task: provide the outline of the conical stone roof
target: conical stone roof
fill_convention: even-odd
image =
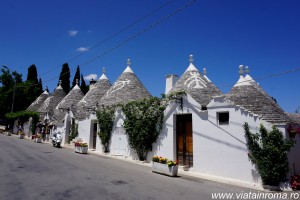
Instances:
[[[77,115],[76,115],[78,119],[83,119],[89,115],[91,113],[92,109],[96,107],[99,101],[106,93],[111,86],[111,84],[106,75],[103,73],[102,75],[89,91],[86,94],[78,103],[77,106]]]
[[[291,120],[288,116],[275,101],[275,100],[264,91],[251,77],[250,75],[243,77],[242,73],[241,73],[239,81],[236,83],[226,96],[226,98],[238,105],[257,115],[264,120],[274,124],[285,124]]]
[[[48,97],[39,108],[38,111],[38,112],[43,113],[48,113],[48,115],[52,116],[55,108],[58,104],[58,103],[62,101],[62,100],[66,95],[66,94],[60,84],[49,97],[48,95]]]
[[[62,119],[63,119],[65,115],[68,110],[73,112],[75,115],[77,108],[77,104],[83,97],[84,96],[80,88],[77,83],[74,87],[62,100],[55,108],[53,118],[53,122],[58,126],[64,125],[63,124]]]
[[[184,91],[189,94],[192,98],[198,102],[201,106],[206,107],[208,103],[212,100],[214,96],[217,96],[222,95],[222,92],[208,79],[206,75],[205,76],[201,74],[200,73],[197,68],[193,65],[193,58],[191,54],[190,57],[190,64],[189,66],[184,73],[175,84],[171,90],[170,92],[175,91]]]
[[[72,107],[76,107],[77,104],[83,97],[84,96],[78,84],[76,84],[72,90],[68,93],[56,107],[56,109],[68,109]]]
[[[106,93],[100,100],[98,104],[99,105],[111,105],[121,103],[126,103],[131,101],[140,99],[149,98],[151,97],[151,95],[144,86],[138,78],[134,73],[130,67],[130,61],[128,58],[128,65],[127,67],[117,80],[109,89]]]
[[[38,110],[45,100],[48,98],[49,94],[47,91],[48,90],[45,90],[30,106],[25,110],[30,111],[38,111]]]

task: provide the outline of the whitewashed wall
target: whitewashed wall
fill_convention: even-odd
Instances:
[[[93,125],[94,121],[97,121],[97,118],[95,114],[92,114],[88,117],[90,118],[83,119],[85,120],[78,121],[78,138],[80,138],[89,145],[89,148],[92,148],[93,142]],[[98,151],[103,152],[103,148],[100,140],[98,136],[97,135],[96,144],[96,151]],[[99,127],[98,128],[99,130]]]
[[[128,135],[127,137],[124,127],[123,129],[124,118],[125,120],[125,115],[120,108],[115,113],[115,119],[113,128],[112,133],[110,145],[110,153],[113,155],[118,155],[127,157],[131,159],[136,160],[138,159],[138,157],[134,150],[129,146],[128,141]]]
[[[251,164],[248,158],[244,135],[243,124],[247,121],[253,133],[257,131],[261,122],[259,119],[241,108],[237,106],[231,105],[220,98],[210,104],[207,111],[200,111],[200,105],[188,95],[183,101],[183,110],[181,110],[178,104],[171,104],[166,110],[165,124],[157,142],[153,146],[153,155],[161,156],[176,160],[176,124],[174,114],[192,114],[193,144],[193,153],[194,165],[192,170],[198,172],[209,175],[255,183],[259,183],[259,178],[255,169]],[[218,125],[216,115],[217,112],[222,112],[224,111],[228,111],[230,116],[230,125]],[[267,128],[270,126],[267,123]],[[149,161],[151,158],[149,154]]]

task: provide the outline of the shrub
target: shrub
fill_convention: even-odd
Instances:
[[[295,140],[288,140],[284,138],[282,133],[274,125],[271,131],[267,131],[265,127],[261,123],[259,133],[261,134],[256,133],[256,134],[250,133],[249,126],[246,122],[244,125],[245,135],[247,143],[247,147],[249,151],[248,156],[250,160],[256,167],[262,179],[264,185],[278,186],[281,181],[285,178],[289,170],[289,165],[287,153],[289,152],[290,148],[295,145]]]

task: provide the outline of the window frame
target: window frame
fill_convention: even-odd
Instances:
[[[228,111],[223,111],[219,112],[216,112],[217,118],[217,123],[219,126],[230,125],[230,112]],[[228,114],[228,121],[225,122],[221,122],[220,124],[220,114]]]

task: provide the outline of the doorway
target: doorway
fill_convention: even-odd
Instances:
[[[96,149],[97,135],[97,124],[98,126],[97,122],[92,122],[92,149]]]
[[[193,166],[193,141],[192,120],[192,114],[184,114],[182,115],[176,115],[176,126],[177,150],[177,159],[180,165],[191,167]]]

